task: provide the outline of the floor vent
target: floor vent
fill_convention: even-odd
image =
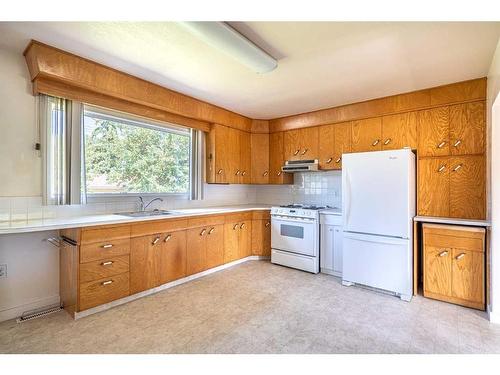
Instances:
[[[52,305],[52,306],[41,309],[34,310],[23,313],[24,314],[20,317],[16,319],[17,323],[21,323],[27,321],[46,316],[53,313],[61,311],[64,307],[57,305]]]

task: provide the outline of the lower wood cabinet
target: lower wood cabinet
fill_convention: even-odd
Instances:
[[[234,217],[228,216],[224,225],[224,263],[231,262],[251,255],[252,237],[251,239],[252,227],[251,212],[247,215],[237,215]]]
[[[195,228],[188,230],[187,235],[187,275],[191,275],[224,264],[224,246],[223,227],[222,223],[217,225]]]
[[[483,310],[485,309],[485,258],[484,254],[485,232],[484,228],[429,224],[423,224],[423,247],[424,257],[423,261],[424,279],[424,296]]]
[[[269,211],[254,211],[252,219],[251,249],[251,255],[266,256],[271,256],[271,226],[270,215]]]

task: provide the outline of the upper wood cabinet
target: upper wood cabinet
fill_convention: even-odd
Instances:
[[[284,154],[285,160],[310,160],[319,158],[319,146],[318,142],[319,132],[319,127],[308,127],[284,132]]]
[[[450,187],[449,172],[450,164],[448,158],[423,158],[418,161],[417,199],[418,205],[418,214],[424,216],[448,217],[450,210]]]
[[[238,178],[237,183],[244,184],[250,184],[251,182],[251,134],[244,131],[234,130],[239,133],[239,145],[240,153],[239,164],[236,171],[236,175]]]
[[[450,143],[451,155],[461,155],[482,154],[485,150],[485,106],[484,102],[474,102],[450,106],[450,132],[449,137]]]
[[[251,184],[268,184],[270,180],[270,134],[251,134]]]
[[[284,155],[284,132],[278,132],[269,134],[269,183],[274,184],[289,184],[293,183],[293,174],[281,172],[281,168],[284,164],[285,160]]]
[[[334,156],[335,134],[335,125],[327,125],[319,127],[319,142],[318,140],[319,148],[319,168],[324,170],[335,169]]]
[[[352,152],[379,151],[382,149],[382,117],[376,117],[362,120],[352,121]]]
[[[417,112],[408,112],[406,113],[397,114],[382,117],[382,150],[389,150],[400,149],[405,147],[409,147],[412,149],[417,149]]]
[[[236,173],[240,165],[240,131],[218,124],[213,124],[206,140],[206,178],[208,183],[238,183],[240,179],[239,174]]]
[[[423,111],[419,111],[417,114],[418,148],[418,153],[420,157],[431,156],[446,156],[450,154],[449,139],[449,107],[445,106]]]
[[[299,134],[300,130],[296,129],[297,130],[291,130],[283,132],[283,152],[284,160],[300,160],[301,158],[300,152],[301,152],[300,138]]]
[[[342,154],[346,153],[350,153],[352,150],[351,133],[351,129],[352,125],[351,122],[342,122],[334,125],[334,142],[333,157],[334,169],[341,169],[342,165]]]

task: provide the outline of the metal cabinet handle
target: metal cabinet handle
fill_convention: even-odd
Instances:
[[[300,149],[296,150],[293,154],[294,156],[298,155],[298,154],[300,151]]]
[[[158,236],[152,241],[152,245],[155,245],[160,240],[160,236]]]
[[[103,282],[100,284],[104,286],[114,283],[113,282],[112,280],[108,280]]]
[[[301,155],[305,155],[307,153],[308,149],[309,148],[305,148],[301,154]]]
[[[454,167],[452,171],[455,172],[459,170],[461,167],[462,169],[462,164],[459,164],[455,167]]]
[[[439,252],[439,257],[442,257],[447,255],[448,253],[448,251],[444,251],[440,253]]]
[[[438,172],[441,172],[445,170],[446,166],[447,165],[441,165],[438,170]]]
[[[246,175],[246,171],[242,171],[241,175],[244,176]]]
[[[384,145],[388,145],[392,140],[393,139],[389,138],[384,141]]]
[[[270,173],[267,171],[268,170],[264,171],[263,175],[264,177],[268,175]]]
[[[211,235],[215,230],[215,228],[213,227],[209,230],[208,235]]]
[[[240,229],[244,229],[245,225],[245,223],[243,223],[240,225]]]
[[[171,235],[169,234],[165,237],[164,242],[168,242],[171,238]]]
[[[456,260],[460,260],[462,258],[467,254],[464,253],[462,253],[455,257]]]
[[[326,162],[326,164],[330,164],[332,162],[333,158],[330,157]]]
[[[437,145],[437,148],[441,149],[446,143],[446,141],[443,141]]]
[[[239,224],[237,223],[233,226],[233,230],[237,230],[235,229],[239,227]]]
[[[270,226],[270,222],[266,222],[265,227],[269,227]]]
[[[217,173],[218,174],[220,175],[221,173],[222,175],[223,169],[219,169]]]
[[[200,236],[203,236],[206,232],[206,228],[205,228],[203,229],[202,229],[201,233],[200,231]]]
[[[114,262],[112,261],[104,261],[106,262],[102,262],[101,265],[104,266],[112,265]]]
[[[458,147],[461,143],[461,140],[457,140],[453,145],[454,147]]]
[[[277,174],[277,176],[281,176],[282,172],[283,171],[278,171]]]
[[[101,246],[101,247],[106,249],[114,247],[113,246],[113,244],[105,244]]]
[[[240,170],[237,170],[235,174],[237,176],[240,174]]]
[[[373,146],[379,145],[377,144],[381,141],[378,139],[377,139],[372,143],[372,147]]]
[[[338,159],[337,158],[335,162],[337,163],[340,163],[342,159],[340,156]]]

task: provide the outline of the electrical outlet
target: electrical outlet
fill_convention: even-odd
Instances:
[[[7,265],[5,264],[0,264],[0,278],[6,278],[7,276]]]

